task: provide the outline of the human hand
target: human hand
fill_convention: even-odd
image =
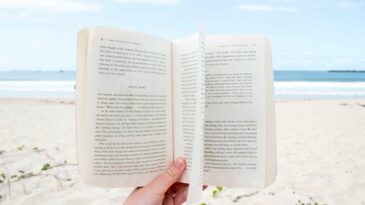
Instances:
[[[178,158],[169,167],[166,171],[144,187],[135,189],[128,197],[124,203],[124,205],[162,205],[160,204],[169,205],[180,205],[185,202],[187,198],[188,184],[180,183],[176,183],[182,175],[186,167],[186,161],[182,158]]]

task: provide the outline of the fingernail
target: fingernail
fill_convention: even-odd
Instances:
[[[174,163],[174,167],[180,170],[185,168],[185,163],[184,159],[180,158],[179,158],[177,159],[176,159]]]

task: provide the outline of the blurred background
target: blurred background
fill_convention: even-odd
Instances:
[[[75,64],[77,31],[86,26],[101,25],[150,33],[169,39],[175,39],[196,32],[200,23],[204,22],[207,35],[224,34],[251,34],[260,33],[268,36],[272,42],[273,57],[276,85],[276,95],[279,99],[284,97],[304,98],[358,98],[365,97],[364,83],[365,74],[360,72],[327,72],[331,71],[365,71],[365,2],[361,0],[265,0],[255,1],[235,0],[221,1],[201,0],[197,1],[185,0],[109,0],[105,1],[69,0],[0,0],[0,97],[59,97],[74,98]]]
[[[171,40],[197,32],[200,24],[204,22],[207,35],[236,34],[264,34],[270,38],[272,45],[276,107],[276,129],[278,164],[278,174],[276,182],[267,189],[229,188],[217,189],[213,185],[204,192],[203,203],[210,204],[290,204],[332,205],[337,204],[365,205],[365,199],[365,0],[237,0],[104,0],[0,0],[0,204],[10,205],[23,204],[29,205],[58,204],[120,204],[132,189],[104,189],[89,187],[81,182],[77,169],[75,135],[75,108],[76,42],[77,32],[84,27],[98,25],[149,33]]]

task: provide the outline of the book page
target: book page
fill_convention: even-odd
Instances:
[[[273,83],[274,79],[272,69],[272,59],[271,44],[268,38],[265,38],[265,49],[267,58],[265,62],[265,70],[267,71],[265,76],[266,78],[265,82],[266,86],[266,142],[265,147],[266,145],[266,151],[265,149],[266,154],[265,158],[266,158],[265,164],[266,166],[265,187],[270,185],[276,180],[277,170],[277,163],[276,140],[276,131],[275,112],[274,89]]]
[[[174,137],[174,156],[178,157],[182,156],[186,158],[187,162],[187,169],[182,177],[181,181],[189,184],[188,198],[187,203],[191,203],[200,200],[202,192],[203,169],[204,163],[203,155],[204,135],[204,123],[205,91],[205,87],[204,52],[204,35],[198,32],[197,34],[173,41],[173,83]]]
[[[80,174],[86,183],[96,186],[114,187],[143,186],[163,172],[173,160],[171,86],[171,42],[151,35],[128,31],[96,27],[89,31],[85,63],[82,70],[83,79],[77,82],[78,95],[77,106],[77,126],[80,130],[77,134],[77,142]]]
[[[235,35],[231,36],[217,36],[207,37],[206,44],[206,96],[205,125],[204,184],[217,185],[232,187],[262,187],[265,185],[266,167],[266,146],[266,137],[271,136],[272,133],[267,133],[267,117],[274,117],[272,116],[266,116],[267,90],[267,85],[272,86],[272,81],[268,81],[267,77],[267,72],[273,72],[268,67],[265,38],[260,36],[250,36]]]

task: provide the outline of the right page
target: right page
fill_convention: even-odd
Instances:
[[[271,51],[269,41],[265,37],[257,35],[253,36],[245,35],[233,35],[231,36],[207,36],[206,41],[205,65],[206,71],[206,91],[204,161],[204,184],[232,187],[265,187],[274,181],[276,174],[276,166],[273,91],[271,60]]]

